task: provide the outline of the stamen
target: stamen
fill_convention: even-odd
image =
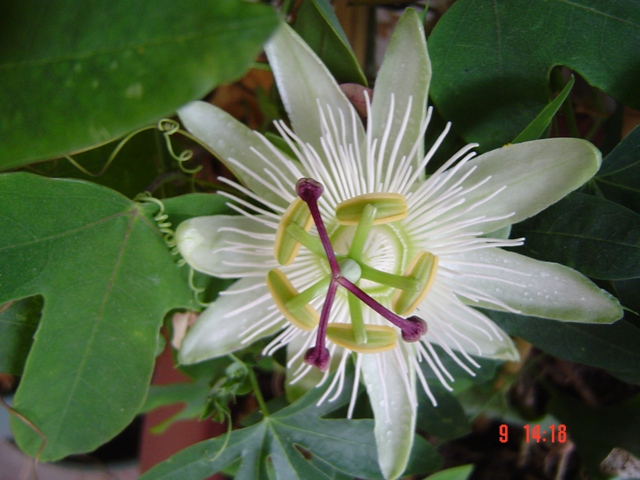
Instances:
[[[355,332],[351,325],[344,323],[329,323],[327,327],[327,337],[334,343],[355,352],[362,353],[378,353],[394,349],[397,344],[397,334],[391,327],[379,325],[365,325],[366,333],[366,343],[360,343],[356,337]]]
[[[318,323],[318,315],[314,308],[306,302],[299,306],[295,304],[295,308],[291,308],[291,301],[301,295],[282,272],[277,269],[273,269],[268,272],[266,279],[267,286],[276,305],[287,320],[297,327],[303,330],[312,330]]]
[[[301,244],[296,238],[289,233],[288,227],[292,225],[299,226],[305,233],[310,228],[312,221],[309,211],[305,204],[300,198],[296,198],[289,206],[282,216],[277,229],[274,247],[274,255],[279,263],[285,266],[290,265],[298,254]]]
[[[435,279],[438,268],[438,257],[426,251],[421,251],[412,261],[405,271],[403,275],[416,280],[417,284],[415,289],[397,290],[392,301],[393,310],[400,315],[405,315],[415,310],[425,297],[431,288]]]
[[[357,196],[344,201],[336,206],[336,218],[339,224],[346,225],[357,225],[362,217],[366,208],[370,205],[375,208],[373,225],[378,225],[393,222],[405,218],[408,213],[406,198],[404,195],[395,193],[370,193]]]

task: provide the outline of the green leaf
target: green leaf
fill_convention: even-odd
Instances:
[[[640,70],[637,53],[640,48],[640,4],[633,0],[610,1],[602,0],[539,0],[534,2],[503,0],[458,0],[438,23],[429,39],[430,52],[434,74],[431,89],[432,100],[443,116],[452,122],[457,131],[468,141],[478,142],[486,150],[501,146],[516,137],[544,107],[549,98],[549,73],[554,66],[565,65],[578,72],[592,85],[599,88],[623,103],[636,108],[640,108],[640,91],[637,87]]]
[[[134,203],[110,189],[75,180],[52,180],[24,173],[0,175],[0,222],[7,227],[0,230],[0,256],[3,260],[0,275],[0,303],[38,294],[44,296],[44,309],[13,405],[46,435],[48,441],[40,460],[55,460],[74,453],[90,451],[112,437],[128,424],[143,404],[153,367],[159,327],[167,310],[179,307],[197,308],[186,280],[187,270],[178,268],[153,218],[157,213],[158,205]],[[34,456],[41,444],[41,438],[15,417],[11,422],[15,438],[22,449]]]
[[[576,78],[572,76],[560,93],[550,102],[549,102],[527,127],[511,142],[514,143],[518,143],[540,139],[549,126],[553,118],[569,94]]]
[[[599,472],[599,464],[610,452],[615,447],[624,448],[636,456],[640,456],[640,437],[638,433],[640,429],[640,396],[637,395],[622,403],[603,407],[590,407],[575,399],[567,396],[554,394],[549,404],[549,410],[560,422],[566,425],[568,435],[577,447],[580,457],[592,471]]]
[[[320,58],[339,83],[355,83],[367,86],[367,81],[353,52],[346,36],[328,0],[308,0],[301,3],[293,27],[297,32]]]
[[[524,247],[519,247],[516,251],[540,260],[556,262],[569,266],[592,278],[612,280],[620,280],[640,277],[640,215],[606,199],[580,193],[573,193],[534,217],[513,226],[512,233],[513,238],[525,237]]]
[[[428,474],[441,468],[442,461],[442,457],[437,453],[435,449],[430,443],[420,436],[416,435],[412,447],[407,466],[402,475],[404,477]]]
[[[609,199],[624,205],[640,214],[640,127],[635,127],[623,140],[604,160],[600,171],[594,179],[598,188]]]
[[[11,168],[109,141],[169,114],[188,101],[202,97],[216,85],[239,78],[251,65],[268,36],[277,25],[277,14],[269,7],[237,0],[189,0],[178,2],[167,0],[135,0],[130,2],[58,0],[47,2],[13,0],[4,4],[0,25],[5,40],[0,48],[0,109],[3,113],[0,123],[0,169]]]
[[[440,383],[430,382],[429,387],[437,402],[436,408],[424,393],[419,393],[419,403],[417,424],[418,428],[427,432],[444,440],[449,440],[461,437],[471,432],[470,425],[466,414],[455,396],[442,386]]]
[[[640,297],[638,293],[640,290],[640,278],[628,280],[613,282],[614,291],[620,302],[624,307],[630,310],[625,313],[625,318],[640,327],[640,317],[637,315],[640,314]]]
[[[42,297],[36,296],[12,302],[0,307],[0,372],[15,375],[21,375],[24,367],[25,362],[33,341],[33,337],[39,321],[43,303]]]
[[[464,465],[460,466],[451,468],[441,471],[429,476],[424,480],[467,480],[471,474],[474,467],[473,465]]]
[[[624,319],[608,325],[600,325],[568,323],[533,317],[527,317],[503,312],[491,311],[486,313],[502,328],[509,334],[523,339],[545,352],[564,359],[607,370],[619,378],[630,383],[640,383],[640,351],[637,347],[640,343],[640,329]]]
[[[174,229],[183,221],[198,216],[206,216],[231,213],[231,209],[227,207],[228,198],[221,195],[200,193],[194,193],[163,200],[165,208]]]
[[[239,459],[241,463],[235,480],[267,478],[267,464],[273,464],[278,478],[295,479],[316,479],[333,478],[324,468],[320,470],[314,463],[307,460],[301,451],[308,452],[333,468],[349,475],[375,480],[381,478],[377,457],[372,420],[321,419],[321,416],[347,403],[350,396],[350,389],[345,388],[339,398],[330,403],[316,404],[323,393],[323,389],[313,389],[295,403],[264,419],[256,425],[232,432],[229,438],[221,437],[199,443],[180,452],[143,475],[140,480],[191,480],[204,479]],[[345,385],[352,385],[353,376],[345,380]]]

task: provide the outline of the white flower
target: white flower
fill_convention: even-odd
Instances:
[[[472,376],[473,355],[514,361],[519,356],[510,338],[474,306],[566,321],[612,322],[623,314],[617,301],[574,270],[560,265],[540,262],[499,248],[521,245],[523,241],[491,237],[491,233],[536,214],[591,178],[600,166],[600,154],[590,143],[577,139],[550,139],[508,146],[476,157],[468,145],[427,178],[423,172],[446,131],[425,156],[422,143],[431,112],[425,109],[431,69],[423,31],[415,11],[409,10],[401,19],[388,48],[368,112],[366,128],[322,62],[288,26],[283,25],[268,43],[266,51],[293,128],[280,121],[276,125],[288,148],[280,149],[215,107],[196,101],[178,112],[186,127],[221,157],[243,184],[224,179],[252,201],[229,195],[239,215],[194,218],[180,225],[175,235],[182,255],[194,269],[220,277],[240,279],[205,310],[186,336],[179,354],[180,363],[194,363],[241,349],[257,339],[281,332],[265,349],[265,355],[287,345],[289,383],[322,383],[331,370],[337,372],[323,399],[342,390],[347,359],[355,358],[357,383],[363,379],[375,416],[375,432],[381,469],[386,478],[397,478],[404,470],[414,438],[417,380],[433,400],[419,364],[425,362],[447,388],[454,379],[441,363],[432,344],[438,345]],[[312,178],[325,188],[317,203],[339,270],[328,262],[317,218],[311,219],[307,204],[299,198],[295,186],[300,178]],[[303,361],[308,348],[325,343],[324,334],[317,338],[318,312],[322,312],[327,288],[336,299],[327,307],[330,326],[326,341],[333,367],[324,373]],[[429,331],[417,341],[407,344],[387,319],[396,314],[424,318]],[[383,314],[377,313],[348,293],[351,283],[360,287]]]

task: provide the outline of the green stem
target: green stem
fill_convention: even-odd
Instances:
[[[250,381],[252,388],[260,409],[264,416],[266,417],[270,416],[257,381],[254,370],[232,353],[228,356],[235,361],[234,362],[242,364],[247,369]]]
[[[254,370],[251,368],[247,367],[249,371],[249,376],[253,391],[257,401],[260,409],[264,417],[269,417],[269,413],[265,402],[258,384],[256,376]]]

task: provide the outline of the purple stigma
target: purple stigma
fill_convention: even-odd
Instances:
[[[428,329],[426,321],[419,317],[414,315],[409,317],[404,321],[409,322],[402,329],[402,337],[404,341],[409,343],[418,341],[420,338],[426,334]]]
[[[330,363],[330,354],[328,349],[324,346],[320,348],[316,347],[309,348],[305,354],[304,359],[305,363],[317,367],[321,371],[325,372],[328,368]]]
[[[296,191],[298,195],[301,199],[307,203],[311,202],[315,202],[319,199],[322,194],[324,190],[323,185],[313,179],[309,178],[302,178],[297,181],[296,187]]]

